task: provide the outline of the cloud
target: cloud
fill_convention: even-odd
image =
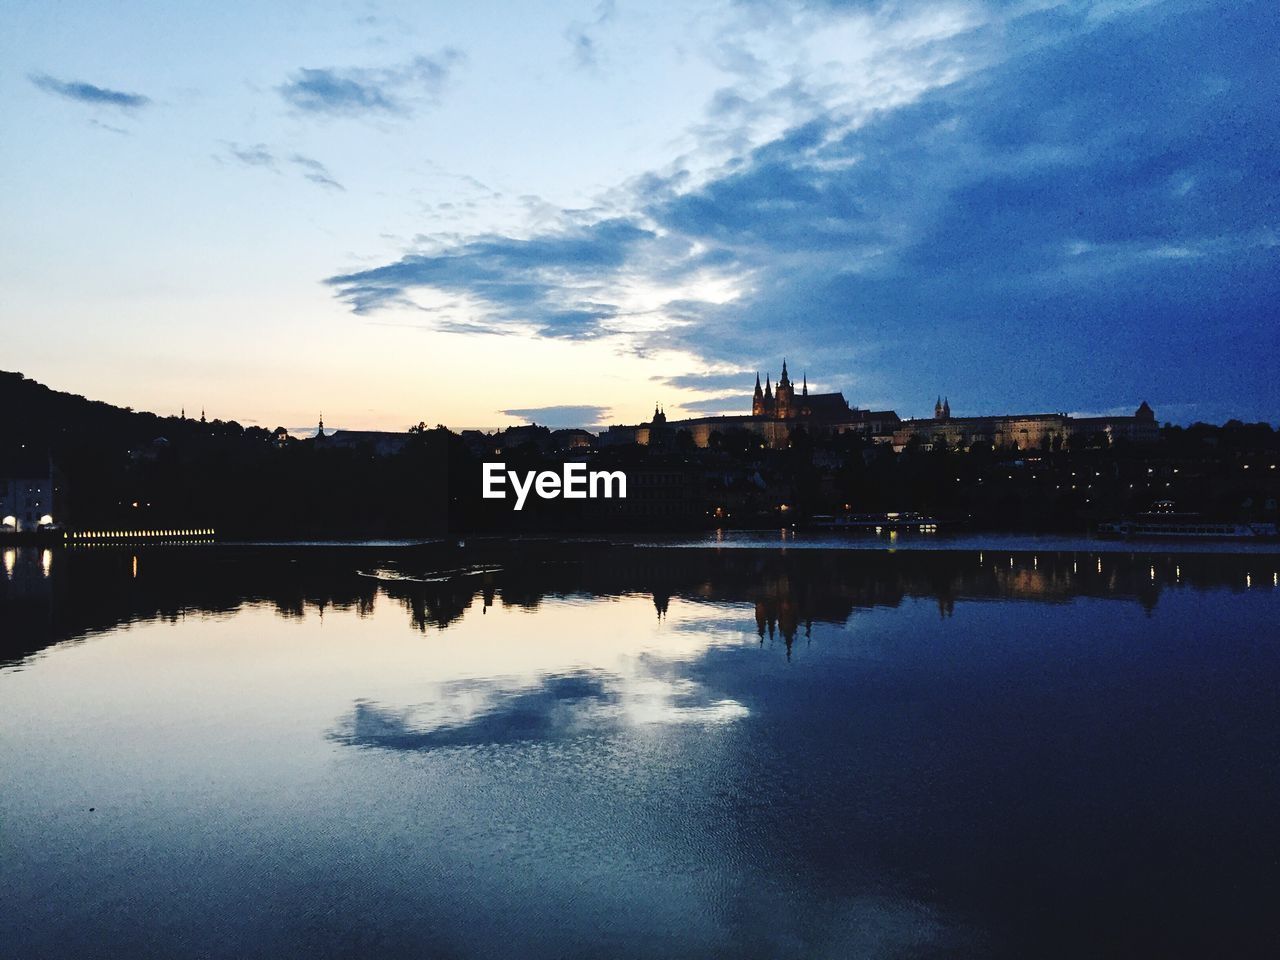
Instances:
[[[293,154],[289,161],[303,170],[303,176],[308,180],[320,186],[345,192],[345,187],[335,179],[331,175],[327,168],[318,160],[299,154]]]
[[[132,136],[131,131],[109,124],[101,122],[95,118],[90,118],[89,121],[90,124],[104,130],[118,135],[127,136]]]
[[[577,67],[584,69],[593,69],[599,67],[599,47],[594,35],[598,28],[612,20],[615,13],[615,3],[611,0],[602,0],[597,5],[594,19],[589,22],[575,21],[565,31],[565,37],[569,44],[572,60]]]
[[[257,144],[244,146],[231,142],[226,145],[228,154],[234,159],[247,166],[262,167],[276,169],[276,158],[264,144]]]
[[[245,166],[266,169],[276,172],[281,172],[277,155],[268,145],[261,143],[244,146],[234,142],[227,142],[225,154]],[[344,186],[333,178],[325,165],[316,159],[295,153],[288,157],[288,163],[299,171],[305,179],[319,186],[344,192]]]
[[[756,371],[744,369],[732,372],[700,373],[693,373],[670,376],[656,377],[654,379],[669,386],[679,389],[695,389],[704,390],[744,388],[753,389]],[[765,371],[760,371],[762,378]]]
[[[610,413],[610,407],[590,405],[559,405],[539,407],[508,409],[501,411],[504,415],[549,427],[553,429],[566,428],[589,427],[605,423]]]
[[[654,234],[627,220],[615,218],[526,239],[482,235],[461,245],[430,253],[410,254],[382,267],[331,277],[327,281],[358,313],[368,312],[393,304],[413,304],[411,294],[418,288],[470,297],[485,315],[485,322],[497,332],[527,332],[572,339],[590,338],[608,331],[608,322],[620,315],[618,305],[596,299],[600,277],[625,266],[638,246],[654,239]]]
[[[745,414],[751,411],[752,396],[748,391],[740,394],[729,394],[706,397],[695,400],[681,401],[680,407],[691,414],[700,415]]]
[[[445,48],[431,56],[419,56],[402,66],[378,69],[362,68],[302,68],[289,80],[277,88],[283,99],[295,108],[306,113],[334,116],[393,115],[409,116],[418,103],[436,103],[453,70],[464,57],[454,48]]]
[[[542,677],[529,686],[513,686],[512,680],[492,679],[443,683],[434,701],[415,708],[393,707],[365,700],[356,701],[351,712],[339,720],[328,738],[343,745],[404,751],[426,751],[450,747],[560,740],[585,736],[608,735],[639,726],[688,724],[708,726],[737,721],[749,715],[746,707],[733,699],[717,698],[703,685],[675,674],[665,665],[649,663],[640,675],[619,675],[603,671],[585,671]]]
[[[1260,416],[1280,404],[1270,360],[1280,349],[1272,305],[1280,295],[1280,240],[1274,197],[1280,166],[1270,132],[1280,120],[1280,75],[1269,69],[1279,13],[1267,4],[1213,7],[1176,2],[1110,9],[1102,19],[1091,4],[992,8],[988,20],[908,3],[846,13],[807,9],[837,33],[855,22],[881,39],[865,85],[828,83],[839,67],[814,67],[762,91],[745,82],[713,102],[705,142],[743,148],[725,162],[698,172],[680,164],[636,179],[610,194],[611,217],[592,222],[581,212],[563,211],[556,226],[521,237],[442,238],[427,252],[328,281],[359,313],[405,303],[430,311],[429,294],[445,292],[477,323],[501,331],[577,337],[624,335],[635,349],[678,348],[715,367],[767,368],[782,351],[857,402],[870,394],[918,413],[941,391],[970,408],[1093,409],[1152,395]],[[790,121],[761,137],[762,119]]]
[[[29,75],[29,79],[37,87],[46,92],[83,103],[98,106],[112,106],[131,111],[151,104],[150,98],[141,94],[119,91],[97,86],[83,81],[64,81],[42,73]]]

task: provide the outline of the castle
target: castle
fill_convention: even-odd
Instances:
[[[697,447],[709,447],[712,435],[743,431],[756,435],[764,446],[782,449],[790,445],[793,432],[801,428],[810,435],[829,435],[851,432],[888,442],[900,421],[894,411],[872,411],[851,407],[841,392],[812,394],[808,390],[807,375],[803,375],[799,393],[791,380],[785,358],[776,387],[768,374],[763,387],[757,372],[750,415],[715,416],[668,421],[660,406],[655,406],[654,417],[646,424],[610,427],[601,437],[603,444],[630,443],[656,447],[669,445],[680,431],[688,432]]]
[[[1022,450],[1055,450],[1068,443],[1081,442],[1090,446],[1109,446],[1116,442],[1151,443],[1158,439],[1158,424],[1153,410],[1144,400],[1132,416],[1119,415],[1098,417],[1074,417],[1066,413],[1021,414],[965,417],[953,417],[948,399],[939,397],[935,405],[934,418],[901,421],[893,436],[894,449],[899,452],[914,442],[927,450],[941,445],[953,449],[968,449],[978,442],[996,448],[1012,448]]]
[[[794,385],[789,378],[786,362],[784,358],[780,377],[775,391],[768,374],[763,389],[757,372],[752,405],[752,416],[779,421],[796,419],[814,422],[835,423],[848,421],[853,412],[841,392],[810,395],[807,383],[807,374],[802,376],[801,392],[797,399]]]
[[[603,445],[632,443],[658,448],[669,447],[680,433],[687,432],[696,447],[709,447],[713,435],[744,431],[759,436],[761,445],[776,449],[788,448],[797,429],[815,437],[854,433],[877,443],[891,444],[896,453],[912,445],[928,450],[936,446],[967,449],[976,444],[1024,450],[1055,450],[1070,442],[1082,442],[1092,446],[1108,446],[1119,440],[1145,444],[1158,439],[1158,425],[1153,409],[1144,401],[1132,416],[1074,417],[1066,413],[1049,413],[953,417],[948,397],[937,397],[933,418],[901,420],[893,410],[871,411],[849,405],[842,392],[810,394],[805,373],[798,393],[784,358],[777,385],[767,374],[763,386],[757,372],[750,414],[706,417],[669,421],[659,404],[648,424],[610,427],[599,439]]]

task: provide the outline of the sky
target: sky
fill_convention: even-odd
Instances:
[[[812,390],[841,390],[852,405],[926,417],[941,394],[956,413],[1130,412],[1146,399],[1162,421],[1280,420],[1280,4],[1183,0],[743,0],[701,3],[93,3],[10,0],[0,10],[0,366],[74,393],[164,414],[186,412],[304,431],[323,413],[327,427],[398,430],[418,422],[488,428],[532,421],[555,426],[642,422],[662,402],[669,417],[748,412],[755,374],[806,373]]]

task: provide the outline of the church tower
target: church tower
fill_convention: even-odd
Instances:
[[[936,401],[934,411],[934,418],[939,420],[944,418],[942,397],[939,395]]]
[[[789,379],[786,361],[784,357],[781,376],[775,396],[774,416],[778,419],[786,419],[794,415],[794,386]]]
[[[761,416],[765,415],[764,395],[758,373],[757,372],[752,404],[752,416]]]

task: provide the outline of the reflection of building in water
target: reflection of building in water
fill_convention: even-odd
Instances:
[[[66,556],[47,547],[0,546],[0,665],[17,660],[57,640],[68,638],[71,634],[58,631],[57,620],[61,605],[59,599],[65,592],[65,580],[59,577],[61,562]]]
[[[0,577],[0,663],[20,659],[50,644],[138,620],[173,619],[188,611],[222,613],[264,603],[289,619],[315,613],[369,616],[378,604],[402,611],[413,630],[444,629],[478,605],[535,609],[548,597],[647,595],[663,620],[674,603],[739,606],[743,636],[779,638],[788,645],[819,623],[843,625],[860,609],[895,607],[918,599],[935,604],[944,617],[963,601],[992,599],[1061,604],[1080,596],[1134,602],[1151,610],[1164,590],[1225,588],[1237,591],[1280,588],[1280,562],[1275,555],[991,552],[865,551],[625,548],[595,549],[573,544],[542,554],[535,542],[435,554],[408,547],[388,561],[386,548],[242,551],[193,547],[71,552],[22,547],[2,549],[3,573]],[[373,571],[377,562],[391,562],[389,579],[357,575],[356,570]],[[455,570],[453,575],[429,575],[430,571]]]
[[[0,561],[3,565],[4,587],[0,596],[7,601],[23,598],[47,598],[50,594],[50,583],[54,554],[51,548],[20,548],[11,546],[0,549]]]

